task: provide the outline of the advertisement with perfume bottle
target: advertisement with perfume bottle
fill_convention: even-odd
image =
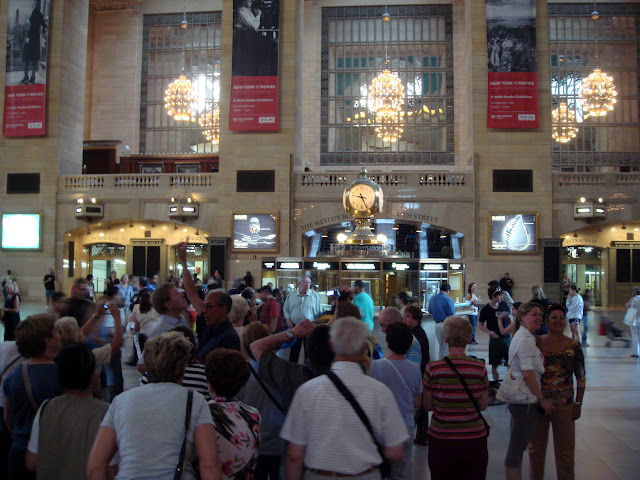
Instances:
[[[510,253],[533,254],[538,253],[538,231],[537,227],[538,223],[538,213],[532,213],[530,214],[509,214],[505,215],[497,214],[490,214],[490,253]]]

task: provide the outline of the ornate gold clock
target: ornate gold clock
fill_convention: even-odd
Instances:
[[[356,226],[353,233],[345,242],[351,244],[373,244],[377,243],[376,239],[371,229],[371,219],[380,212],[383,207],[383,193],[379,184],[367,177],[367,170],[363,167],[358,178],[346,187],[343,193],[343,205],[348,214],[353,215]]]

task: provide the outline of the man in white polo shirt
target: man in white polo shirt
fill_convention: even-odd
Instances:
[[[296,392],[281,432],[281,437],[289,442],[286,463],[287,480],[298,480],[302,478],[303,466],[307,467],[304,480],[322,480],[328,477],[340,477],[347,476],[353,480],[379,480],[381,476],[378,467],[383,461],[372,437],[354,409],[325,374],[301,385]],[[330,342],[335,354],[334,363],[331,369],[353,395],[370,421],[377,441],[382,447],[384,455],[389,461],[400,461],[403,456],[403,445],[409,438],[409,434],[391,390],[382,383],[363,373],[360,363],[366,361],[365,346],[369,331],[367,325],[354,317],[346,317],[336,321],[331,327]]]
[[[313,321],[321,312],[321,302],[319,294],[310,288],[312,279],[308,276],[303,276],[298,280],[299,290],[289,293],[283,307],[283,313],[288,327],[292,328],[299,323],[306,319]],[[298,340],[291,348],[289,360],[296,363],[298,362],[299,356],[301,350],[302,342]]]

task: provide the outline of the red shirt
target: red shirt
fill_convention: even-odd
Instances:
[[[272,298],[265,302],[265,304],[262,310],[261,321],[268,327],[270,327],[272,317],[278,317],[278,322],[276,328],[276,332],[284,329],[284,318],[283,314],[282,307],[278,301]]]

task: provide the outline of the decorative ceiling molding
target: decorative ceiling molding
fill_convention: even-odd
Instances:
[[[90,6],[93,11],[105,11],[128,10],[140,11],[142,0],[90,0]]]

